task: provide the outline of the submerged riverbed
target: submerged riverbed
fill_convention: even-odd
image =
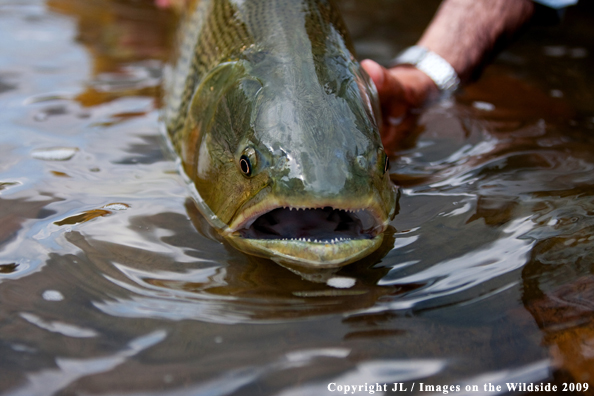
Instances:
[[[448,101],[426,108],[419,116],[415,134],[392,154],[391,178],[402,187],[398,213],[379,252],[334,274],[353,287],[341,288],[308,280],[272,262],[243,255],[220,240],[199,215],[159,131],[160,76],[176,20],[171,12],[156,9],[149,1],[117,0],[0,0],[0,393],[4,395],[331,395],[327,384],[403,383],[404,388],[422,384],[460,386],[460,394],[482,394],[464,391],[466,387],[515,383],[589,384],[594,385],[594,95],[594,8],[586,1],[568,11],[560,25],[535,25],[485,69],[482,78]],[[417,39],[439,3],[408,0],[353,0],[340,3],[360,55],[384,62]]]

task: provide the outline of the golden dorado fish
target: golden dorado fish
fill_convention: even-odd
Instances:
[[[246,253],[269,258],[284,265],[321,268],[339,267],[368,255],[380,246],[388,223],[395,215],[397,189],[389,179],[387,158],[380,139],[377,120],[380,116],[375,87],[354,57],[354,51],[343,21],[334,3],[328,0],[199,0],[189,6],[182,28],[176,60],[166,74],[166,106],[164,117],[168,134],[190,182],[198,208],[213,227],[236,248]]]

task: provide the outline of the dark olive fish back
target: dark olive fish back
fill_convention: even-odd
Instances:
[[[179,133],[185,122],[187,110],[191,99],[200,81],[207,72],[227,58],[237,57],[239,52],[243,46],[252,44],[253,42],[245,24],[237,18],[237,7],[230,0],[199,0],[190,5],[179,29],[173,65],[166,75],[166,98],[165,121],[168,132],[176,148],[180,139]]]
[[[310,38],[311,50],[323,54],[323,49],[315,49],[322,44],[320,40],[328,35],[330,25],[339,32],[351,54],[355,53],[345,25],[340,14],[331,0],[248,0],[243,2],[228,0],[197,0],[190,5],[179,29],[174,62],[166,77],[166,107],[164,112],[166,127],[176,149],[179,147],[180,133],[183,128],[192,96],[203,77],[219,63],[240,59],[245,50],[258,43],[271,42],[273,50],[288,51],[293,50],[287,40],[279,39],[278,35],[285,31],[292,31],[291,26],[299,20],[295,14],[306,14],[306,29]]]

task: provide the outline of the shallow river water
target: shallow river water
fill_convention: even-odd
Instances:
[[[414,136],[392,153],[391,178],[402,187],[398,213],[379,252],[336,273],[355,281],[351,288],[335,288],[289,271],[269,261],[245,256],[221,241],[199,216],[159,130],[160,78],[175,23],[173,12],[158,10],[147,0],[0,0],[0,394],[5,395],[338,395],[337,386],[402,383],[403,394],[427,394],[420,386],[460,386],[450,394],[496,394],[508,392],[506,383],[543,383],[592,390],[594,379],[594,6],[586,1],[568,11],[561,23],[533,25],[486,69],[481,78],[452,99],[421,111]],[[437,1],[395,0],[355,0],[340,4],[360,55],[384,62],[417,39],[437,6]]]

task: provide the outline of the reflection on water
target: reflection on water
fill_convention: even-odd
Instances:
[[[450,101],[428,108],[420,115],[414,144],[392,155],[392,179],[403,187],[399,212],[377,254],[331,273],[295,273],[269,261],[245,256],[224,243],[197,213],[159,130],[159,82],[176,16],[156,9],[150,1],[106,0],[0,0],[0,12],[0,284],[0,392],[9,395],[82,394],[181,395],[319,395],[327,393],[327,383],[382,383],[473,384],[537,381],[594,382],[594,266],[594,95],[590,49],[592,5],[568,11],[564,24],[554,27],[534,27],[486,70],[483,78]],[[437,5],[410,1],[345,1],[341,4],[361,56],[384,60],[415,41]]]

